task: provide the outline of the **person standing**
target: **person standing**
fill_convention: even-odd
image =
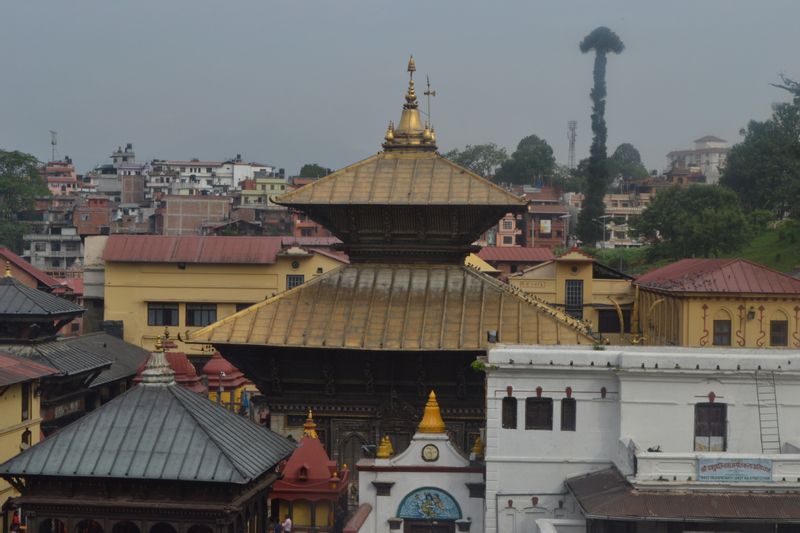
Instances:
[[[284,533],[290,533],[292,530],[292,521],[289,515],[287,514],[284,521],[282,525]]]

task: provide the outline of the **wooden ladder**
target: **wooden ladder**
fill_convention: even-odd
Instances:
[[[767,454],[780,454],[781,448],[776,391],[774,372],[769,372],[757,370],[755,376],[760,429],[760,433],[762,453]]]

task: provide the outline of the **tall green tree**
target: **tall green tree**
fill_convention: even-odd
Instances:
[[[316,178],[320,178],[326,176],[332,172],[331,169],[323,167],[315,163],[311,164],[305,164],[301,167],[299,175],[301,177]]]
[[[736,192],[746,210],[767,209],[779,218],[787,214],[800,218],[800,84],[784,77],[784,85],[775,85],[789,91],[795,96],[792,102],[774,104],[771,118],[763,122],[751,121],[743,132],[743,141],[731,148],[720,183]]]
[[[594,243],[602,238],[602,226],[596,222],[604,213],[604,198],[608,184],[608,171],[606,163],[607,153],[607,129],[605,120],[606,80],[607,55],[611,53],[620,54],[624,49],[624,45],[620,38],[607,27],[598,27],[585,37],[579,46],[582,53],[594,51],[595,55],[593,72],[594,84],[590,94],[593,106],[591,119],[592,124],[593,140],[591,146],[588,173],[587,188],[577,226],[578,237],[585,243]]]
[[[639,151],[630,143],[624,143],[619,145],[607,162],[608,174],[611,181],[618,180],[622,189],[633,181],[644,178],[648,176],[648,172],[642,162]]]
[[[464,167],[481,176],[488,178],[493,178],[496,171],[509,157],[505,148],[499,146],[494,143],[485,143],[487,144],[468,145],[462,150],[454,149],[445,153],[444,157]]]
[[[29,227],[22,219],[22,215],[33,208],[37,197],[50,195],[44,179],[39,171],[40,163],[34,156],[22,152],[0,150],[0,244],[7,246],[18,253],[22,252],[22,237]]]
[[[532,185],[538,177],[551,177],[555,164],[555,160],[552,147],[543,139],[535,135],[529,135],[521,140],[510,158],[502,164],[496,174],[495,180],[499,183],[520,184]]]
[[[748,235],[748,225],[735,192],[721,186],[693,185],[688,187],[672,187],[659,192],[642,214],[631,221],[632,229],[652,244],[654,258],[679,259],[691,257],[709,257],[737,251],[744,243]]]

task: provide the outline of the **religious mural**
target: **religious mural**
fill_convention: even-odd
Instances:
[[[404,498],[399,507],[397,517],[405,519],[442,520],[456,520],[461,518],[461,511],[459,505],[451,495],[444,491],[437,488],[429,487],[424,487],[415,490],[410,493]]]

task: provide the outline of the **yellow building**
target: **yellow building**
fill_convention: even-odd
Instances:
[[[643,337],[642,342],[649,345],[712,346],[791,348],[800,348],[800,280],[743,259],[685,259],[640,276],[635,282],[638,292],[637,315],[634,319],[634,327]]]
[[[623,274],[597,262],[590,256],[574,249],[557,258],[529,268],[508,278],[510,284],[553,305],[562,309],[572,316],[589,321],[594,331],[601,334],[613,344],[626,343],[626,339],[620,337],[620,313],[622,314],[626,333],[630,333],[630,318],[633,299],[632,277]]]
[[[168,326],[185,336],[186,332],[206,326],[247,307],[319,276],[346,263],[342,257],[322,249],[292,247],[283,249],[281,237],[227,237],[205,236],[113,235],[108,238],[103,255],[105,264],[104,283],[104,320],[121,321],[124,326],[124,340],[151,350],[157,337]],[[202,346],[178,344],[178,348],[192,355],[203,355]]]
[[[0,463],[4,462],[41,440],[39,378],[58,373],[56,369],[37,363],[25,358],[14,356],[5,352],[0,352]],[[8,498],[19,494],[7,481],[0,479],[0,506],[4,505]]]

